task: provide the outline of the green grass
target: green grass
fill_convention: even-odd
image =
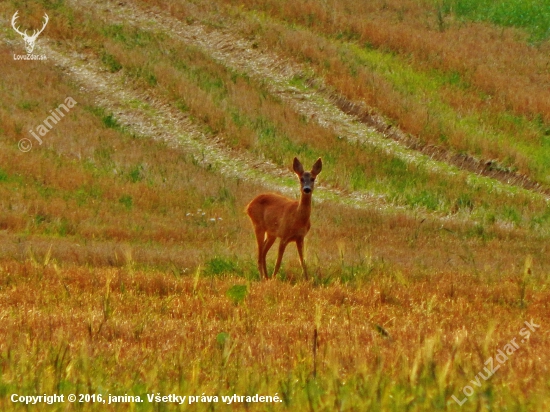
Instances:
[[[160,32],[154,35],[147,31],[144,31],[134,27],[125,26],[120,24],[115,24],[113,25],[107,25],[102,27],[102,32],[105,37],[110,38],[125,45],[127,49],[132,49],[136,47],[144,48],[155,44],[154,37],[159,37],[162,39],[163,36]]]
[[[124,195],[119,198],[119,203],[123,205],[127,210],[131,210],[133,206],[133,200],[131,196],[129,195]]]
[[[205,274],[211,276],[219,276],[223,275],[234,274],[242,275],[243,272],[238,261],[227,257],[218,256],[212,258],[206,262],[205,269]]]
[[[0,182],[7,182],[9,178],[9,176],[7,172],[1,169],[0,170]]]
[[[498,25],[522,28],[529,32],[532,41],[541,41],[550,38],[550,0],[544,0],[443,0],[441,4],[445,13],[452,12],[459,16],[478,21],[488,21]]]
[[[122,69],[122,65],[121,64],[115,57],[115,56],[105,51],[104,51],[101,57],[102,62],[106,65],[111,73],[113,73],[117,72]]]

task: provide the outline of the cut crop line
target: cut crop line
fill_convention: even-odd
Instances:
[[[53,42],[44,36],[40,45],[42,51],[81,86],[81,92],[93,95],[97,105],[110,111],[119,123],[127,130],[138,135],[165,141],[172,147],[180,148],[194,157],[201,165],[212,168],[222,175],[260,184],[269,190],[279,191],[289,196],[296,194],[295,184],[287,185],[281,183],[282,178],[293,179],[293,174],[285,168],[280,168],[267,160],[254,158],[247,152],[227,149],[219,139],[212,139],[200,131],[198,126],[190,120],[188,116],[160,99],[143,90],[129,87],[130,82],[125,78],[124,70],[113,74],[102,68],[101,63],[88,56],[82,56],[72,51],[62,50],[60,45],[54,46]],[[371,209],[375,208],[380,211],[401,210],[406,209],[386,204],[381,196],[374,196],[366,192],[345,193],[337,189],[319,186],[316,200],[337,202],[354,208]],[[12,43],[4,38],[4,42]]]
[[[184,113],[147,91],[135,85],[126,77],[124,69],[114,74],[105,69],[99,61],[87,55],[83,56],[71,50],[63,49],[63,45],[44,37],[40,46],[49,59],[81,85],[81,92],[94,96],[97,105],[110,111],[119,123],[129,131],[141,136],[167,142],[169,146],[179,148],[190,154],[205,167],[209,166],[222,175],[260,184],[270,190],[278,191],[290,196],[296,195],[296,190],[292,173],[285,168],[281,168],[266,160],[255,158],[247,152],[232,150],[224,146],[221,139],[210,138],[199,130],[198,126]],[[372,194],[366,191],[357,191],[349,192],[320,185],[317,189],[316,201],[327,201],[358,209],[375,210],[380,213],[412,212],[410,208],[389,204],[384,201],[384,196]],[[445,222],[466,223],[475,221],[465,216],[443,215],[422,210],[413,210],[417,216],[423,216]],[[12,44],[5,36],[5,32],[0,37],[5,43]],[[502,225],[503,230],[509,229],[508,225]],[[282,183],[283,179],[287,179],[289,184]]]
[[[124,75],[124,70],[113,74],[104,69],[100,63],[89,56],[83,56],[71,51],[60,51],[61,45],[55,45],[45,36],[41,42],[40,47],[56,65],[74,79],[81,87],[81,92],[94,96],[96,104],[111,112],[117,121],[129,131],[141,136],[167,142],[169,146],[179,148],[190,154],[203,166],[211,166],[220,174],[260,184],[269,190],[278,191],[290,196],[296,194],[296,187],[294,183],[287,185],[281,183],[282,178],[293,179],[293,174],[285,168],[280,168],[266,160],[260,160],[240,151],[226,149],[222,143],[208,138],[185,114],[141,89],[137,92],[129,87],[131,83]],[[349,193],[319,185],[315,200],[320,202],[327,201],[358,209],[375,210],[380,213],[408,212],[407,208],[386,203],[383,196],[376,196],[364,191],[356,191]],[[448,222],[452,221],[461,222],[470,220],[456,216],[446,216],[417,210],[417,214]],[[0,34],[0,39],[9,44],[13,43]]]
[[[429,150],[425,154],[405,146],[403,141],[385,136],[378,127],[369,125],[358,116],[346,113],[336,102],[334,96],[325,96],[322,85],[301,90],[291,84],[292,79],[303,76],[309,71],[301,65],[283,58],[272,52],[264,50],[260,53],[255,49],[250,41],[237,37],[229,32],[206,26],[196,22],[188,25],[160,11],[144,11],[131,2],[115,3],[110,1],[84,0],[71,0],[73,7],[90,7],[101,13],[109,13],[108,17],[110,21],[126,24],[130,23],[141,29],[160,32],[174,39],[196,47],[223,65],[236,71],[245,74],[266,85],[271,93],[278,96],[295,111],[315,120],[321,126],[332,130],[338,135],[350,142],[369,145],[387,155],[396,157],[407,163],[421,165],[433,173],[451,177],[463,172],[475,175],[466,179],[467,184],[493,191],[500,195],[515,196],[514,190],[509,189],[514,186],[525,194],[550,201],[550,196],[523,185],[515,185],[516,180],[499,180],[489,175],[485,176],[468,167],[461,168],[459,157],[456,162],[445,162],[450,158]]]

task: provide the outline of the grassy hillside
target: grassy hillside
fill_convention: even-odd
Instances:
[[[10,1],[0,4],[2,23],[0,31],[0,314],[0,409],[27,410],[11,395],[101,394],[105,401],[78,404],[81,410],[477,410],[486,408],[543,411],[548,406],[547,333],[544,322],[548,312],[550,216],[550,80],[546,14],[520,23],[505,6],[495,11],[488,3],[395,1],[354,2],[222,0],[207,2],[138,0],[126,1]],[[294,155],[308,168],[320,156],[324,166],[315,190],[311,230],[305,242],[312,281],[304,281],[294,246],[288,248],[277,280],[259,281],[254,234],[243,208],[256,195],[270,190],[299,197],[298,181],[289,169]],[[45,11],[51,18],[34,51],[47,56],[45,61],[14,60],[14,54],[25,54],[22,39],[9,26],[16,9],[23,30],[39,27]],[[488,381],[477,374],[515,337],[519,347]],[[38,141],[33,134],[69,96],[76,104]],[[226,404],[221,396],[277,395],[281,402]],[[146,394],[198,396],[196,404],[150,403]],[[108,404],[108,395],[138,395],[145,401]],[[67,410],[68,402],[28,406],[29,410]],[[521,332],[531,320],[540,325],[527,340]],[[274,251],[268,257],[268,270],[274,267]]]

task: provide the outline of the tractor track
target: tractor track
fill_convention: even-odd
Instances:
[[[122,23],[130,23],[142,28],[156,30],[190,45],[197,47],[225,66],[261,81],[265,80],[270,92],[278,96],[287,104],[299,113],[309,117],[325,128],[330,128],[336,133],[351,142],[359,142],[373,146],[406,162],[428,162],[430,170],[443,174],[455,174],[446,167],[441,167],[442,164],[496,180],[507,186],[516,186],[542,195],[550,201],[550,190],[542,186],[525,175],[508,170],[493,159],[479,159],[468,154],[458,153],[441,146],[427,144],[391,125],[373,109],[351,101],[327,88],[317,79],[309,79],[305,82],[309,88],[304,91],[290,85],[290,81],[296,77],[307,77],[307,68],[300,64],[282,57],[273,52],[256,48],[252,42],[239,36],[236,29],[208,27],[196,21],[188,25],[158,9],[144,10],[131,1],[121,2],[90,0],[70,0],[74,7],[86,8],[103,15],[111,21]]]
[[[147,12],[129,4],[90,0],[73,1],[69,3],[74,7],[87,9],[102,14],[112,22],[129,23],[146,29],[159,30],[184,42],[200,48],[227,66],[257,79],[267,79],[270,92],[278,95],[296,111],[313,117],[322,127],[329,127],[349,141],[358,141],[375,146],[408,162],[422,162],[435,171],[453,175],[459,172],[417,151],[409,149],[383,135],[380,122],[376,124],[356,107],[322,90],[322,85],[305,91],[289,85],[289,81],[296,76],[302,76],[305,71],[302,66],[285,60],[269,52],[259,52],[246,40],[235,37],[232,33],[211,28],[195,23],[188,25],[161,13]],[[263,187],[290,195],[295,194],[295,188],[281,183],[282,177],[292,177],[291,171],[242,150],[230,149],[223,144],[223,135],[216,138],[207,135],[184,113],[155,94],[155,90],[144,90],[128,80],[123,69],[117,73],[108,72],[99,61],[87,55],[80,54],[58,42],[43,37],[40,42],[41,52],[47,54],[49,59],[82,87],[82,91],[93,95],[98,105],[111,111],[119,123],[134,133],[165,141],[171,146],[181,148],[194,157],[199,163],[213,168],[223,175],[260,183]],[[382,195],[361,191],[350,192],[320,185],[316,197],[317,201],[330,201],[356,208],[375,210],[382,212],[405,211],[406,207],[388,204]],[[443,221],[457,221],[471,220],[466,216],[446,215],[436,212],[420,211],[419,215],[425,215]],[[5,42],[12,43],[4,37]],[[156,20],[162,19],[162,24]]]
[[[295,187],[281,184],[281,178],[294,176],[289,169],[279,167],[267,160],[257,158],[245,151],[230,149],[223,144],[223,135],[214,138],[203,133],[198,125],[184,113],[159,97],[151,90],[145,90],[127,79],[123,70],[114,74],[106,70],[98,60],[62,47],[44,36],[41,43],[41,52],[47,55],[48,59],[80,85],[80,91],[94,96],[95,103],[111,112],[118,122],[127,130],[138,135],[164,141],[172,147],[182,149],[189,154],[201,165],[215,170],[223,175],[257,183],[268,189],[284,193],[291,196],[296,192]],[[381,197],[364,192],[345,193],[341,190],[320,185],[316,200],[335,200],[356,208],[374,207],[378,210],[399,209],[385,203]]]

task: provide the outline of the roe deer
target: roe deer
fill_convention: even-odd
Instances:
[[[281,238],[279,246],[278,256],[272,277],[275,277],[280,267],[285,249],[289,242],[296,242],[297,248],[302,269],[307,281],[308,276],[303,257],[303,249],[304,239],[310,228],[311,202],[315,178],[322,170],[322,159],[318,159],[313,166],[311,172],[306,172],[298,159],[294,157],[293,169],[300,179],[301,191],[301,196],[299,201],[292,200],[279,194],[269,193],[259,195],[248,204],[246,211],[250,218],[254,227],[258,249],[258,268],[261,276],[267,279],[266,255],[277,238]]]

